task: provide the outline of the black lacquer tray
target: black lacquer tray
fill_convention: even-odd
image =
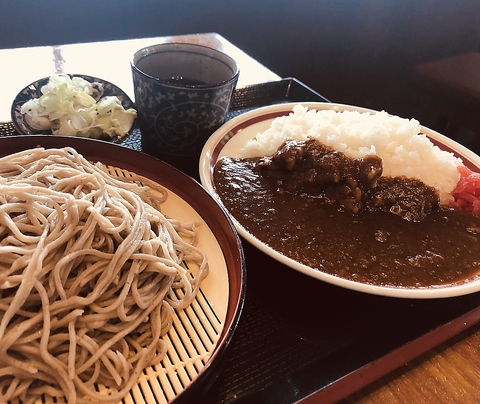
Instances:
[[[218,403],[291,403],[301,401],[335,402],[343,398],[480,321],[480,293],[459,297],[435,300],[399,299],[364,294],[336,287],[311,278],[289,268],[262,253],[248,243],[244,242],[247,272],[247,285],[244,309],[234,336],[222,360],[221,367],[212,386],[204,397],[198,397],[199,402]],[[329,101],[294,78],[286,79],[237,89],[228,119],[254,108],[284,102]],[[135,131],[122,145],[141,151],[140,134]],[[8,122],[0,126],[0,136],[13,134]]]

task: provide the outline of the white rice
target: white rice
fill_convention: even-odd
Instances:
[[[265,132],[258,134],[240,150],[240,157],[259,157],[273,155],[285,140],[302,140],[308,137],[316,138],[324,144],[342,152],[350,158],[359,158],[369,154],[375,154],[383,160],[383,176],[404,176],[418,179],[438,189],[441,203],[447,203],[452,200],[451,193],[460,179],[457,167],[463,163],[460,159],[434,145],[421,131],[419,122],[413,119],[409,120],[388,114],[384,111],[372,114],[355,111],[311,110],[298,104],[289,115],[276,118]]]

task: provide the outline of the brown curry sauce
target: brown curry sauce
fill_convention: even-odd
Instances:
[[[349,280],[381,286],[412,288],[459,284],[479,276],[480,258],[480,219],[453,207],[439,206],[435,192],[422,183],[404,178],[385,178],[378,174],[378,161],[342,161],[337,168],[344,169],[345,163],[369,166],[362,175],[358,169],[345,169],[356,179],[357,191],[351,180],[335,175],[325,176],[321,168],[314,169],[323,173],[321,179],[313,172],[303,145],[301,156],[288,154],[283,162],[278,160],[278,155],[260,159],[220,158],[214,170],[214,182],[216,190],[226,208],[246,230],[273,249],[297,261],[324,272]],[[370,179],[364,181],[366,172],[374,172]],[[402,196],[399,201],[392,201],[392,194]],[[321,153],[338,153],[327,149]],[[352,205],[352,197],[357,199]],[[313,160],[318,161],[318,154]]]

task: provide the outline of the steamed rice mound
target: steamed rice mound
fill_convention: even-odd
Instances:
[[[310,110],[298,104],[289,115],[276,118],[265,132],[258,134],[240,150],[240,157],[261,157],[274,154],[286,140],[303,140],[309,137],[314,138],[351,158],[359,158],[369,154],[375,154],[383,160],[383,176],[404,176],[420,180],[439,191],[440,201],[443,205],[453,200],[451,193],[461,177],[457,167],[462,165],[462,161],[451,153],[442,150],[431,142],[426,135],[422,134],[419,122],[389,115],[385,111],[370,114],[356,111]]]

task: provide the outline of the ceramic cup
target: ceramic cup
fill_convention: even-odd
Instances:
[[[135,53],[131,64],[138,121],[142,137],[142,147],[144,151],[157,157],[195,177],[198,177],[198,160],[205,141],[217,128],[223,124],[227,115],[239,75],[239,70],[235,60],[220,51],[200,45],[181,43],[165,43],[142,48]]]

